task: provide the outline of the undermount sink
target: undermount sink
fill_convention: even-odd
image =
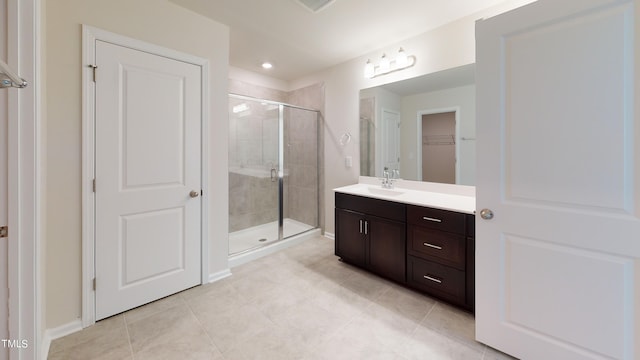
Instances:
[[[383,188],[370,186],[366,189],[372,194],[388,196],[398,196],[404,194],[404,191],[393,189],[385,189]]]

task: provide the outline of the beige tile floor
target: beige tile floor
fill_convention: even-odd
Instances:
[[[104,320],[82,331],[54,341],[51,346],[48,359],[136,359],[350,359],[465,359],[512,359],[474,340],[474,318],[470,314],[340,262],[333,254],[333,241],[319,236],[296,246],[232,269],[233,276],[212,284],[196,287]]]

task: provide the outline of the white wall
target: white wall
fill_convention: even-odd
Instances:
[[[459,147],[459,153],[457,157],[460,169],[459,184],[464,185],[475,185],[475,140],[460,140],[461,137],[470,138],[475,138],[475,85],[454,88],[404,97],[402,101],[401,138],[401,159],[411,159],[402,163],[402,176],[411,179],[417,179],[419,163],[417,161],[416,151],[421,148],[418,137],[418,121],[422,121],[416,116],[419,112],[450,108],[459,108],[459,117],[460,121],[458,137]]]
[[[227,175],[228,149],[227,143],[228,129],[227,99],[229,31],[227,27],[164,0],[58,0],[50,3],[43,15],[47,35],[45,64],[47,141],[46,232],[43,237],[46,244],[46,307],[47,315],[45,328],[54,328],[81,318],[81,91],[81,44],[81,25],[85,24],[204,58],[210,60],[210,185],[210,272],[214,274],[227,269],[228,179]]]
[[[273,89],[286,92],[290,91],[289,84],[288,82],[278,79],[261,74],[246,70],[231,66],[229,68],[229,79],[241,81],[249,84],[256,85],[266,88]]]
[[[335,233],[334,216],[334,194],[330,189],[358,182],[359,166],[349,168],[345,167],[344,156],[353,156],[353,164],[359,164],[358,130],[359,108],[359,90],[427,74],[475,62],[475,21],[481,18],[495,15],[532,2],[532,0],[512,0],[487,10],[469,16],[413,38],[386,47],[318,73],[292,82],[292,88],[299,88],[313,83],[324,82],[325,86],[326,103],[324,115],[325,147],[325,202],[326,232]],[[363,79],[363,69],[367,59],[378,60],[383,53],[395,53],[401,45],[408,54],[417,56],[416,65],[411,68],[372,79]],[[345,132],[349,132],[356,138],[344,147],[339,144],[339,137]]]

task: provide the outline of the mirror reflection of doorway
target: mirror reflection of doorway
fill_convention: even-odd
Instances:
[[[456,184],[456,148],[455,144],[456,138],[456,111],[427,114],[422,115],[422,181]]]
[[[382,108],[381,125],[382,131],[380,135],[381,139],[380,140],[381,162],[380,166],[376,166],[376,174],[379,178],[383,176],[383,170],[400,170],[400,113],[401,112]]]

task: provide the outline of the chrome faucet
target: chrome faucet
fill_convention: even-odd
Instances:
[[[389,170],[386,166],[383,172],[383,177],[384,178],[380,179],[382,183],[382,187],[388,189],[392,189],[394,185],[393,185],[395,181],[399,178],[399,170],[395,169],[393,170]]]

